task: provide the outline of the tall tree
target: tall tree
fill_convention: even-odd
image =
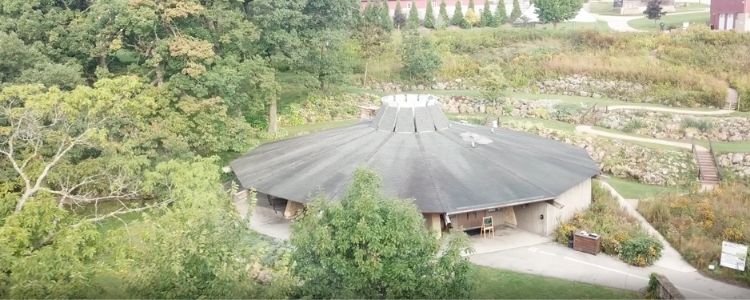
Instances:
[[[472,9],[468,9],[465,18],[466,27],[473,27],[477,26],[480,22],[480,16],[477,15],[476,11]]]
[[[380,13],[381,20],[383,25],[383,28],[390,32],[394,27],[393,21],[389,13],[390,10],[388,5],[388,1],[386,0],[382,0],[382,5],[379,11]]]
[[[420,23],[419,15],[417,6],[415,1],[413,0],[412,0],[407,21],[407,27],[410,29],[416,29],[419,27]]]
[[[434,29],[435,27],[435,20],[434,9],[432,3],[432,1],[427,1],[426,6],[425,12],[425,16],[423,21],[423,25],[424,27]]]
[[[455,8],[453,16],[452,16],[450,24],[454,26],[458,26],[463,28],[467,27],[468,24],[465,19],[462,10],[462,5],[460,0],[455,2]]]
[[[519,0],[513,0],[513,7],[509,18],[509,22],[513,23],[514,22],[520,17],[521,17],[522,14],[520,6]]]
[[[379,179],[372,171],[358,170],[346,195],[339,202],[320,198],[308,205],[300,220],[293,224],[291,243],[293,247],[292,258],[294,262],[293,273],[301,279],[300,296],[318,298],[466,298],[471,287],[468,277],[468,260],[460,255],[467,251],[466,237],[461,233],[449,236],[444,246],[425,228],[423,218],[414,205],[406,201],[387,198],[381,193]]]
[[[406,17],[403,13],[400,0],[397,0],[394,12],[393,19],[394,26],[399,29],[403,28],[406,23]]]
[[[508,22],[508,16],[507,14],[504,0],[498,0],[497,6],[495,14],[495,19],[497,26],[500,26]]]
[[[467,11],[468,13],[468,10],[475,10],[475,7],[474,0],[469,0]]]
[[[496,22],[495,18],[492,13],[491,10],[489,1],[485,1],[484,4],[483,10],[481,16],[480,25],[486,27],[494,27],[496,26]]]
[[[360,51],[364,60],[364,73],[362,79],[362,83],[364,86],[367,82],[369,67],[372,58],[381,53],[384,45],[388,42],[390,37],[388,31],[383,26],[378,12],[376,10],[374,13],[367,9],[366,8],[364,17],[360,20],[355,33],[355,38],[359,41]],[[381,7],[379,4],[377,7]]]
[[[410,32],[404,39],[402,54],[402,58],[403,66],[402,71],[403,77],[409,80],[421,82],[425,82],[433,80],[434,75],[441,65],[441,60],[437,51],[431,41],[427,38],[422,36],[417,32]]]
[[[581,8],[582,4],[581,0],[535,0],[534,4],[536,8],[536,12],[539,18],[542,23],[552,23],[555,27],[559,23],[575,17]]]
[[[644,10],[644,14],[646,14],[648,19],[655,20],[659,20],[666,13],[662,11],[663,9],[661,5],[662,0],[649,0],[645,12]]]
[[[439,12],[438,16],[442,19],[447,22],[449,20],[450,20],[447,10],[447,6],[445,0],[441,0],[441,2],[439,8]]]

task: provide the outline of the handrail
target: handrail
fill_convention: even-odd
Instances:
[[[722,179],[722,173],[720,168],[718,164],[718,160],[715,153],[712,140],[710,138],[708,139],[709,143],[709,151],[712,157],[714,165],[717,171],[717,176],[720,182]]]
[[[695,160],[696,166],[697,164],[698,176],[699,180],[703,180],[703,178],[700,166],[700,162],[698,161],[698,157],[696,151],[696,147],[695,140],[693,139],[691,139],[691,151]]]

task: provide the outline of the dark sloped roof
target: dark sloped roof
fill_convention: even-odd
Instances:
[[[342,196],[351,181],[354,170],[363,166],[373,169],[381,175],[383,188],[386,194],[401,198],[412,198],[422,212],[452,213],[552,199],[574,186],[598,173],[598,167],[583,149],[533,135],[499,128],[494,130],[488,127],[467,125],[447,121],[437,102],[420,100],[386,99],[375,119],[347,127],[334,129],[263,145],[231,163],[231,167],[243,187],[254,188],[260,192],[295,201],[306,203],[322,192],[333,199]]]

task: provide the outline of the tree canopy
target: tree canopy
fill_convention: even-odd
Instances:
[[[539,20],[543,23],[551,23],[556,24],[575,17],[581,8],[582,4],[581,0],[535,0],[534,4],[536,8],[537,15],[539,16]]]
[[[465,236],[457,235],[449,237],[444,245],[425,229],[423,218],[414,205],[408,201],[387,198],[381,194],[379,179],[374,172],[362,169],[355,172],[354,179],[345,196],[339,201],[330,201],[321,197],[309,204],[301,217],[293,225],[291,243],[293,247],[292,258],[295,262],[293,272],[301,281],[300,296],[322,298],[462,298],[467,296],[471,283],[467,278],[468,260],[460,255],[467,251]]]

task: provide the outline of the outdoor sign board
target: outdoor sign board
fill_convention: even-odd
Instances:
[[[720,261],[720,265],[729,268],[736,269],[741,271],[745,270],[747,256],[748,246],[725,241],[722,241],[722,251]]]

